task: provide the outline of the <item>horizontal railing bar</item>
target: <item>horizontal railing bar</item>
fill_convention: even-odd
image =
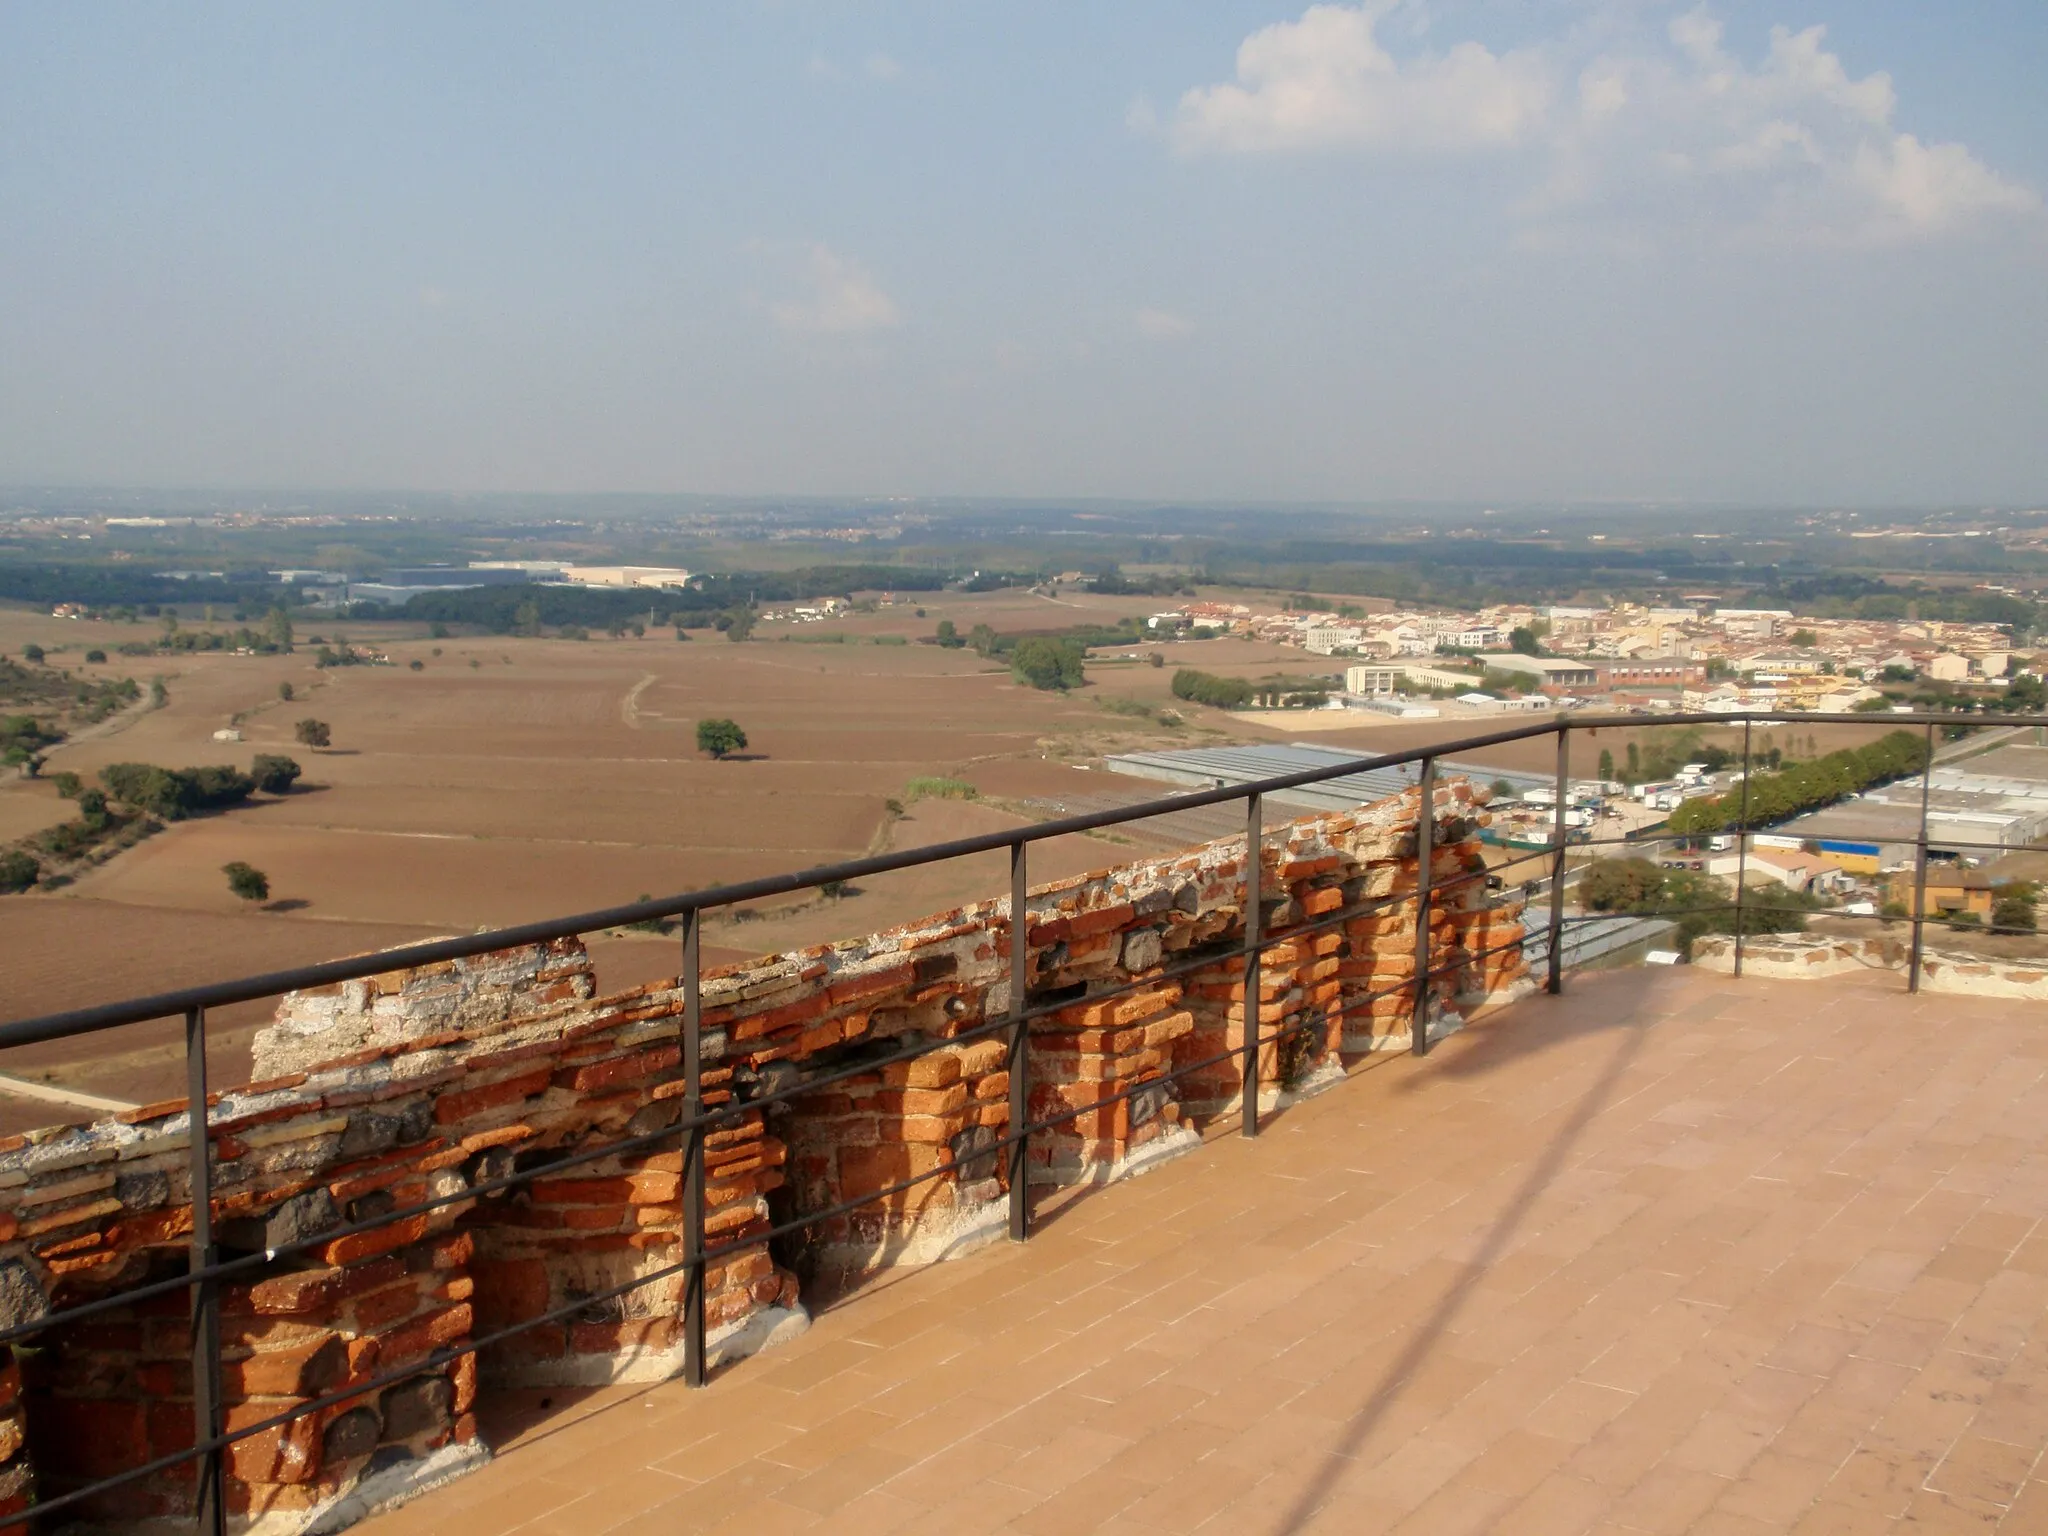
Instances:
[[[1557,732],[1760,723],[1845,724],[1853,721],[1798,712],[1747,712],[1728,714],[1567,717],[1266,778],[1033,824],[1029,826],[504,928],[106,1004],[16,1020],[0,1026],[0,1050],[176,1015],[194,1007],[213,1008],[399,970],[782,895],[838,880],[851,880],[1240,800],[1252,794],[1272,795],[1376,770],[1548,736]],[[1870,723],[1892,726],[1966,724],[1972,728],[2048,726],[2048,717],[1919,713],[1871,717]]]

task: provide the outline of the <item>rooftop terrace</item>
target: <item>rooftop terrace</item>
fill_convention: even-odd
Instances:
[[[820,1315],[807,1335],[688,1391],[681,1384],[525,1392],[499,1401],[494,1464],[357,1528],[371,1536],[453,1531],[549,1536],[655,1532],[1294,1532],[2048,1531],[2040,1458],[2048,1437],[2048,1038],[2037,1003],[1902,995],[1895,975],[1796,982],[1636,969],[1579,977],[1565,995],[1525,998],[1451,1038],[1428,1057],[1372,1056],[1343,1085],[1144,1177],[1048,1204],[1033,1242],[881,1278]]]

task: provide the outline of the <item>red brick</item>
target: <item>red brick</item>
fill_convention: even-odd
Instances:
[[[487,1110],[516,1102],[544,1091],[550,1084],[553,1074],[552,1067],[542,1066],[500,1082],[465,1091],[442,1095],[435,1104],[435,1119],[442,1124],[451,1124]]]
[[[382,1227],[344,1237],[322,1245],[318,1251],[323,1262],[332,1265],[344,1265],[402,1247],[419,1240],[426,1232],[428,1216],[421,1215],[388,1224]]]
[[[309,1415],[232,1443],[227,1452],[227,1471],[232,1478],[242,1482],[298,1484],[315,1477],[319,1470],[319,1416]],[[287,1405],[270,1400],[229,1406],[226,1413],[227,1428],[231,1431],[273,1416]]]
[[[555,1080],[559,1085],[581,1093],[599,1091],[670,1069],[680,1062],[680,1047],[663,1046],[629,1055],[616,1057],[555,1074]]]
[[[357,1298],[352,1309],[353,1320],[357,1331],[371,1332],[412,1314],[420,1301],[420,1289],[417,1282],[409,1278],[404,1281]]]
[[[272,1396],[311,1397],[339,1383],[346,1370],[346,1349],[339,1336],[333,1332],[278,1348],[259,1351],[247,1358],[223,1363],[223,1383],[229,1393],[241,1397]]]
[[[465,1337],[472,1328],[472,1309],[468,1303],[460,1303],[413,1322],[398,1330],[377,1337],[379,1369],[393,1368]]]
[[[915,964],[906,963],[857,976],[849,977],[834,983],[827,994],[830,1006],[836,1007],[848,1003],[862,1001],[909,987],[914,982]]]

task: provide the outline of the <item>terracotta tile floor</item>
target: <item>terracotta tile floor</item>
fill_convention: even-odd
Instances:
[[[1427,1059],[1381,1058],[1245,1142],[1231,1135],[1144,1178],[1068,1201],[1029,1242],[871,1284],[791,1345],[735,1367],[698,1394],[676,1385],[596,1392],[500,1430],[492,1466],[360,1528],[367,1533],[915,1533],[1379,1532],[1446,1533],[2048,1531],[2048,1007],[1901,995],[1895,983],[1731,981],[1686,969],[1574,977],[1564,999],[1532,998],[1448,1041]]]

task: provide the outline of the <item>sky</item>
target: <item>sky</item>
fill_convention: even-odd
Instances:
[[[1221,0],[602,3],[131,5],[0,0],[0,482],[99,485],[1368,502],[1394,500],[1902,505],[2048,505],[2048,5],[2035,0],[1729,0],[1440,0],[1311,6]]]

